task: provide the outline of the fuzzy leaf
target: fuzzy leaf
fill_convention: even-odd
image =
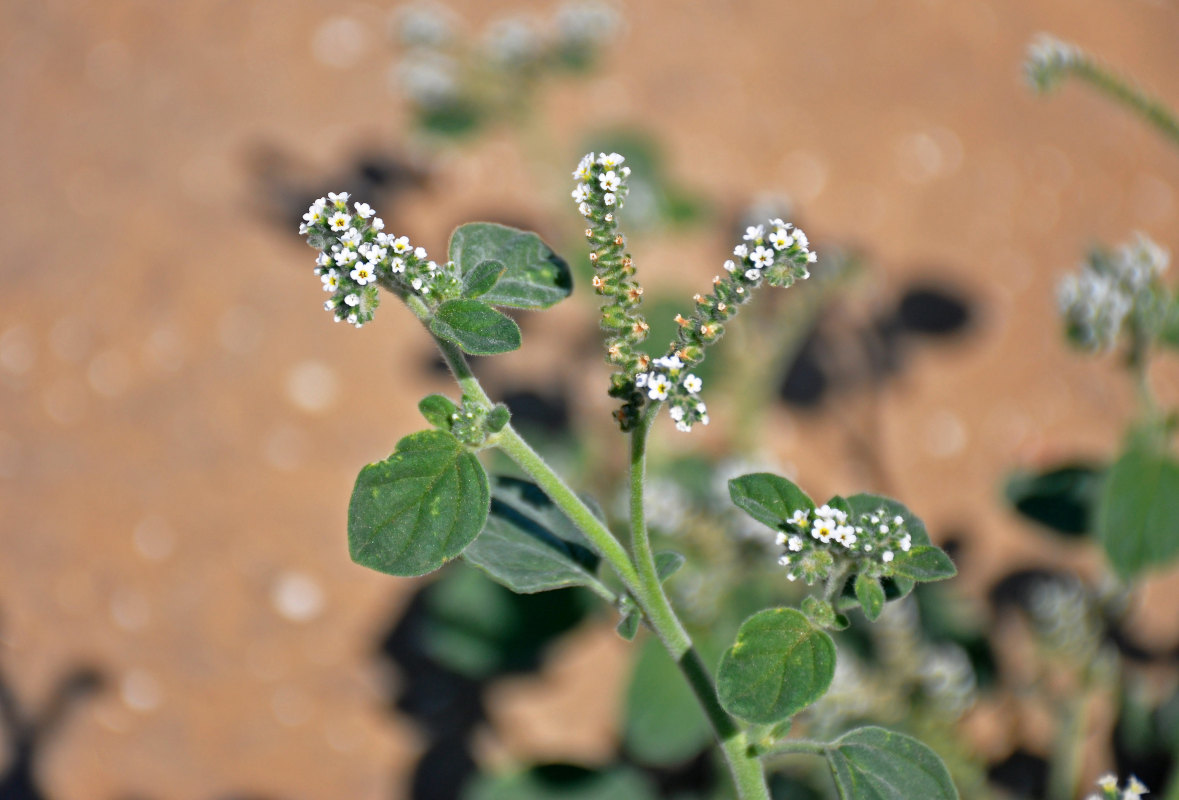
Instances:
[[[357,479],[349,507],[348,532],[351,558],[358,564],[393,575],[414,576],[431,572],[461,553],[477,537],[487,518],[490,498],[487,476],[480,462],[449,433],[435,430],[416,433],[401,439],[389,459],[363,467]]]
[[[717,682],[719,699],[723,707],[732,714],[754,723],[774,723],[789,717],[819,699],[827,690],[833,677],[836,656],[834,643],[829,635],[816,627],[799,611],[787,608],[766,609],[753,615],[740,626],[735,643],[721,659]]]
[[[468,272],[462,275],[462,288],[463,296],[470,299],[480,297],[486,294],[494,287],[506,270],[504,264],[498,260],[490,259],[481,262]]]
[[[620,637],[628,641],[633,641],[637,636],[640,626],[642,618],[641,612],[637,608],[632,605],[621,616],[616,626],[616,630]]]
[[[685,559],[682,554],[672,551],[662,551],[654,554],[654,559],[656,572],[661,582],[665,581],[679,570],[685,564]]]
[[[794,511],[800,509],[808,511],[815,507],[813,501],[797,486],[785,478],[769,473],[753,473],[729,480],[730,495],[733,503],[760,522],[776,529],[788,520]]]
[[[420,412],[426,420],[439,429],[449,430],[453,415],[457,410],[457,406],[448,398],[439,394],[431,394],[421,400],[418,406]]]
[[[928,746],[908,736],[872,726],[853,730],[831,743],[827,749],[826,754],[841,800],[958,800],[959,795],[943,762]]]
[[[1172,456],[1146,444],[1129,449],[1110,469],[1098,509],[1097,520],[1097,534],[1115,570],[1125,579],[1130,579],[1147,568],[1161,565],[1179,556],[1179,465]]]
[[[456,344],[465,352],[472,355],[490,355],[517,350],[521,343],[521,332],[515,321],[480,300],[458,299],[444,302],[439,306],[430,322],[430,330],[436,335]]]
[[[510,420],[510,411],[503,403],[497,403],[488,414],[486,422],[488,431],[492,433],[496,433],[503,429]]]
[[[855,595],[865,615],[869,621],[874,621],[879,617],[885,602],[885,596],[883,588],[877,579],[864,574],[858,574],[855,581]]]
[[[498,281],[482,298],[484,302],[494,305],[531,309],[548,308],[568,296],[572,289],[572,277],[567,263],[553,252],[536,234],[497,224],[481,222],[462,225],[453,232],[449,247],[449,259],[457,263],[464,277],[485,262],[491,260],[503,263],[505,270]]]
[[[600,585],[595,576],[599,559],[578,529],[536,485],[519,479],[500,477],[495,480],[489,516],[482,532],[463,554],[466,560],[478,567],[499,583],[518,593],[528,594],[572,586]]]
[[[920,582],[938,581],[954,577],[957,573],[957,569],[947,554],[938,547],[930,545],[914,546],[907,552],[898,553],[891,565],[896,574]]]

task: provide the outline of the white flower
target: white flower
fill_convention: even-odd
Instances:
[[[791,561],[790,557],[784,554],[778,557],[778,564],[784,567],[790,565]]]
[[[359,328],[361,325],[358,321],[358,316],[354,313],[348,315],[346,319],[348,323],[352,324]]]
[[[817,254],[814,252],[809,252],[807,255],[807,263],[813,263],[817,262]]]
[[[300,235],[307,235],[310,229],[306,223],[300,223],[298,231]]]
[[[336,264],[343,267],[349,265],[357,260],[357,253],[354,251],[346,249],[341,249],[333,252],[333,256]]]
[[[786,538],[786,544],[789,550],[796,552],[802,551],[804,544],[803,537],[793,534]]]
[[[745,271],[744,275],[747,280],[754,281],[761,279],[761,273],[759,269],[752,268]]]
[[[685,413],[683,408],[679,406],[674,406],[669,409],[669,415],[674,421],[678,422],[682,421]]]
[[[615,192],[621,187],[621,180],[613,170],[604,173],[599,176],[599,182],[603,190],[607,192]]]
[[[795,241],[801,248],[806,249],[809,244],[808,238],[802,230],[796,228],[792,234]]]
[[[572,193],[573,200],[579,204],[584,202],[588,199],[590,191],[589,186],[581,182]]]
[[[1118,783],[1116,775],[1109,773],[1105,773],[1097,779],[1096,784],[1102,789],[1108,791],[1113,791],[1117,789]]]
[[[603,197],[604,204],[608,206],[612,206],[616,204],[616,194],[612,192],[606,192]]]
[[[594,163],[594,153],[589,153],[584,156],[573,173],[573,177],[580,181],[588,181],[591,177],[591,169]]]
[[[378,232],[383,231],[384,227],[384,223],[382,219],[378,217],[375,217],[370,224],[372,229],[373,230]]]
[[[328,218],[328,222],[332,231],[342,231],[346,230],[350,227],[351,219],[350,215],[342,211],[337,211]]]
[[[338,273],[335,269],[331,269],[329,272],[321,277],[324,291],[328,291],[335,292],[339,286],[339,278]]]
[[[797,527],[805,529],[809,526],[809,516],[806,510],[800,509],[796,509],[791,516],[788,521]]]
[[[770,242],[776,250],[780,251],[791,246],[792,242],[792,238],[789,232],[782,227],[778,227],[769,237]]]
[[[328,192],[328,202],[336,208],[341,210],[345,209],[348,200],[350,196],[348,192],[336,193]]]
[[[739,258],[743,259],[747,257],[749,253],[748,247],[744,244],[740,244],[735,247],[732,254]]]
[[[648,395],[650,399],[661,401],[666,399],[668,395],[668,391],[671,385],[670,381],[667,376],[656,373],[652,373],[648,380]]]
[[[409,252],[411,248],[408,237],[402,236],[395,239],[392,244],[395,253],[402,254]]]
[[[590,217],[592,214],[592,209],[587,203],[583,202],[578,205],[578,211],[585,217]]]
[[[390,270],[394,273],[404,273],[406,266],[403,258],[396,256],[390,260]]]
[[[723,266],[726,271],[731,273],[735,271],[737,267],[736,263],[731,259],[724,262]]]
[[[888,563],[894,560],[894,553],[891,551],[883,551],[881,558],[884,563]]]
[[[1141,800],[1141,796],[1149,792],[1148,788],[1135,776],[1131,776],[1123,793],[1123,800]]]
[[[635,378],[635,384],[637,388],[642,388],[646,387],[650,374],[648,373],[639,373]]]
[[[412,288],[416,291],[421,291],[423,286],[423,281],[419,278],[414,278],[411,282]]]
[[[321,252],[316,259],[316,264],[320,267],[325,267],[330,266],[331,262],[331,257],[325,252]]]
[[[427,269],[431,272],[437,271],[438,267],[437,263],[432,260],[427,263]]]
[[[675,428],[676,426],[677,431],[684,432],[690,432],[691,428],[690,424],[684,421],[676,422]]]
[[[326,209],[325,202],[322,197],[312,204],[306,213],[301,217],[309,224],[313,224],[317,223],[321,220]]]
[[[603,154],[599,154],[597,163],[609,170],[612,170],[620,166],[626,160],[623,156],[617,153]]]
[[[769,220],[770,225],[776,228],[788,228],[791,226],[789,224],[784,222],[781,218],[774,218]]]
[[[339,237],[339,241],[343,244],[349,247],[358,247],[362,240],[362,236],[357,229],[353,227],[348,229],[348,231]]]
[[[676,355],[662,357],[655,359],[653,363],[657,366],[662,367],[674,375],[678,373],[682,369],[684,365],[681,359]]]
[[[414,255],[417,259],[421,260],[425,260],[428,258],[428,254],[425,248],[421,247],[416,247],[414,250]]]
[[[901,539],[900,544],[901,551],[908,552],[911,548],[911,535],[907,534]]]
[[[828,543],[835,532],[835,525],[833,521],[829,519],[821,517],[815,520],[810,534],[824,543]]]
[[[353,204],[357,215],[363,219],[367,219],[373,216],[375,212],[369,204],[357,202]]]
[[[355,307],[359,305],[360,299],[358,295],[354,293],[349,293],[344,299],[345,303],[350,307]]]
[[[764,226],[759,225],[757,226],[748,226],[743,237],[744,241],[756,241],[761,240],[764,236]]]
[[[689,373],[684,378],[681,383],[686,390],[691,394],[696,394],[702,389],[702,380],[696,375]]]
[[[360,264],[350,272],[350,277],[360,285],[363,286],[376,280],[375,272],[369,264]]]
[[[749,258],[760,268],[764,268],[770,266],[774,263],[774,251],[759,245],[752,253]]]

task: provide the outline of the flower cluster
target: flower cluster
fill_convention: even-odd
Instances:
[[[324,305],[337,321],[346,321],[359,327],[370,321],[379,302],[378,284],[403,296],[415,294],[431,309],[441,301],[458,295],[461,284],[453,262],[442,265],[430,260],[424,248],[412,246],[407,237],[397,237],[384,232],[384,223],[367,203],[356,202],[349,207],[349,193],[332,193],[315,201],[303,216],[300,233],[306,236],[309,244],[320,251],[314,271],[331,297]]]
[[[748,228],[743,241],[724,264],[725,275],[714,277],[712,293],[694,296],[695,308],[690,316],[676,315],[678,331],[665,356],[653,360],[637,348],[650,329],[639,309],[643,289],[634,279],[633,259],[625,251],[625,238],[618,230],[617,214],[626,200],[630,170],[619,153],[591,153],[583,157],[573,175],[578,182],[571,196],[588,225],[585,232],[591,246],[590,260],[596,270],[592,285],[607,300],[602,306],[602,327],[608,331],[607,358],[618,370],[612,378],[610,394],[624,401],[616,416],[624,431],[632,428],[647,401],[666,402],[678,430],[689,431],[695,423],[708,424],[707,408],[699,396],[703,382],[689,369],[703,360],[706,347],[720,338],[727,322],[763,282],[783,288],[809,276],[809,265],[817,260],[803,231],[779,219]]]
[[[1114,347],[1122,330],[1128,325],[1141,333],[1149,333],[1161,322],[1165,301],[1158,279],[1169,264],[1169,253],[1145,236],[1139,233],[1133,241],[1110,252],[1094,251],[1078,272],[1065,277],[1058,286],[1058,305],[1065,320],[1069,336],[1083,348],[1094,351],[1107,351]]]
[[[855,559],[858,563],[860,572],[876,577],[890,574],[890,564],[899,552],[908,552],[912,546],[912,539],[903,516],[890,514],[882,507],[854,518],[846,510],[826,504],[813,510],[797,509],[788,522],[787,530],[778,533],[777,544],[786,549],[779,559],[779,565],[788,568],[787,577],[791,582],[801,578],[809,585],[826,577],[837,559]]]
[[[552,68],[580,68],[590,63],[619,27],[618,15],[611,6],[596,2],[576,2],[563,5],[547,27],[536,20],[518,15],[499,18],[490,23],[477,46],[467,43],[456,35],[455,15],[442,6],[417,4],[400,9],[393,21],[393,32],[400,42],[410,48],[403,61],[390,72],[395,86],[399,86],[426,117],[435,118],[440,114],[461,112],[474,121],[490,116],[524,97],[534,78]]]
[[[1110,772],[1097,779],[1097,785],[1101,792],[1087,795],[1086,800],[1142,800],[1142,796],[1149,793],[1148,789],[1137,777],[1131,776],[1123,788],[1119,789],[1118,777]]]
[[[1086,57],[1083,51],[1076,46],[1058,39],[1048,34],[1038,34],[1028,46],[1025,73],[1028,82],[1038,91],[1047,92],[1055,88],[1060,82],[1068,69],[1082,62]]]

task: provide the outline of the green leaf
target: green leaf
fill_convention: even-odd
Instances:
[[[729,487],[732,502],[751,516],[770,527],[776,529],[788,520],[794,511],[800,509],[808,511],[815,507],[813,501],[797,486],[785,478],[769,473],[752,473],[730,480]]]
[[[461,553],[477,537],[487,518],[490,500],[487,476],[479,460],[449,433],[435,430],[416,433],[401,439],[389,459],[363,467],[357,479],[349,506],[348,533],[351,558],[358,564],[393,575],[414,576],[431,572]]]
[[[462,293],[465,298],[477,298],[483,296],[494,287],[506,270],[504,264],[498,260],[490,259],[481,262],[462,276]]]
[[[457,263],[464,277],[489,259],[504,264],[505,271],[491,290],[482,297],[483,301],[493,305],[532,309],[548,308],[568,296],[572,289],[572,278],[567,263],[553,252],[536,234],[492,223],[468,223],[453,231],[449,247],[449,259]]]
[[[645,776],[632,768],[616,767],[599,772],[572,765],[552,764],[532,768],[524,772],[503,776],[479,776],[462,794],[462,800],[620,800],[654,800],[658,796]]]
[[[472,355],[491,355],[519,349],[521,341],[520,331],[515,321],[480,300],[458,299],[447,301],[441,304],[430,321],[429,328],[436,335],[459,346],[465,352]]]
[[[713,741],[712,729],[692,690],[663,646],[655,637],[648,637],[642,644],[635,662],[625,698],[625,717],[623,723],[623,737],[626,750],[636,761],[648,765],[673,765],[683,763],[699,753]]]
[[[672,551],[662,551],[654,554],[654,559],[656,571],[660,582],[664,582],[681,568],[685,562],[685,558],[682,554]]]
[[[947,554],[938,547],[930,545],[913,546],[908,552],[898,553],[891,565],[895,574],[920,582],[938,581],[954,577],[957,573],[957,569]]]
[[[629,606],[625,606],[621,614],[619,621],[616,626],[616,631],[622,639],[629,641],[633,641],[637,636],[642,620],[642,614],[631,600]]]
[[[722,658],[718,673],[718,694],[722,706],[732,714],[754,723],[774,723],[791,716],[817,700],[825,693],[833,678],[836,656],[834,643],[827,633],[817,628],[798,610],[777,607],[756,613],[741,624],[735,643]]]
[[[865,615],[869,621],[874,621],[879,617],[885,602],[885,593],[878,579],[860,573],[855,579],[855,594]]]
[[[486,421],[488,431],[492,433],[496,433],[503,429],[510,420],[510,412],[507,406],[501,403],[497,403],[488,414]]]
[[[1111,468],[1098,508],[1097,533],[1115,570],[1124,578],[1129,579],[1146,569],[1164,564],[1179,555],[1179,464],[1169,454],[1147,446],[1129,449]]]
[[[896,500],[875,494],[862,493],[846,498],[846,503],[852,514],[857,516],[864,513],[872,513],[883,507],[886,517],[901,516],[906,520],[906,529],[910,534],[913,548],[931,544],[927,531],[923,522],[904,505]],[[888,600],[898,599],[908,595],[917,583],[911,578],[898,574],[881,581]]]
[[[826,754],[841,800],[957,800],[959,796],[947,769],[935,752],[916,739],[877,727],[864,727],[852,731],[829,744]]]
[[[449,398],[439,394],[431,394],[421,400],[418,406],[420,412],[426,420],[439,429],[446,430],[450,429],[453,414],[459,409]]]
[[[514,478],[498,477],[495,481],[486,527],[464,553],[464,558],[487,573],[491,578],[515,592],[529,594],[571,586],[593,586],[607,592],[595,577],[599,558],[576,526],[535,484]]]

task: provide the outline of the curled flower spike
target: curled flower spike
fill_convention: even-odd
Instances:
[[[827,504],[810,511],[796,510],[789,521],[789,530],[778,533],[777,544],[784,549],[778,563],[788,569],[787,578],[791,581],[802,579],[809,585],[826,578],[838,559],[854,559],[859,566],[857,571],[875,577],[891,575],[891,565],[898,553],[907,552],[912,548],[912,536],[902,515],[889,515],[883,507],[854,518],[845,511]]]
[[[461,283],[456,266],[451,261],[441,265],[429,259],[426,249],[411,246],[407,237],[395,237],[384,232],[384,223],[367,203],[356,202],[350,207],[348,193],[329,193],[327,197],[316,200],[304,215],[300,230],[311,246],[320,250],[314,271],[332,297],[324,304],[338,322],[345,321],[359,327],[370,321],[379,303],[378,285],[403,296],[416,294],[431,310],[444,300],[459,296]]]
[[[1086,58],[1084,52],[1076,46],[1045,33],[1041,33],[1035,37],[1028,47],[1025,65],[1025,74],[1029,83],[1038,91],[1047,92],[1057,87],[1069,69]]]
[[[706,347],[721,338],[725,324],[763,281],[783,288],[809,276],[808,265],[817,261],[804,232],[778,218],[747,229],[743,243],[734,248],[734,258],[724,262],[725,277],[716,276],[712,293],[695,297],[696,305],[690,317],[676,315],[679,331],[665,356],[653,360],[636,346],[644,340],[650,327],[638,309],[643,290],[634,278],[633,260],[625,250],[625,237],[618,231],[617,214],[624,204],[630,170],[619,153],[586,154],[572,174],[577,183],[571,197],[587,222],[586,236],[592,247],[590,259],[595,269],[593,286],[607,300],[601,307],[603,328],[608,331],[606,359],[618,369],[611,380],[610,394],[624,401],[615,415],[624,431],[632,429],[647,402],[666,402],[678,430],[689,432],[695,423],[708,424],[707,406],[699,396],[703,381],[689,369],[703,360]]]

